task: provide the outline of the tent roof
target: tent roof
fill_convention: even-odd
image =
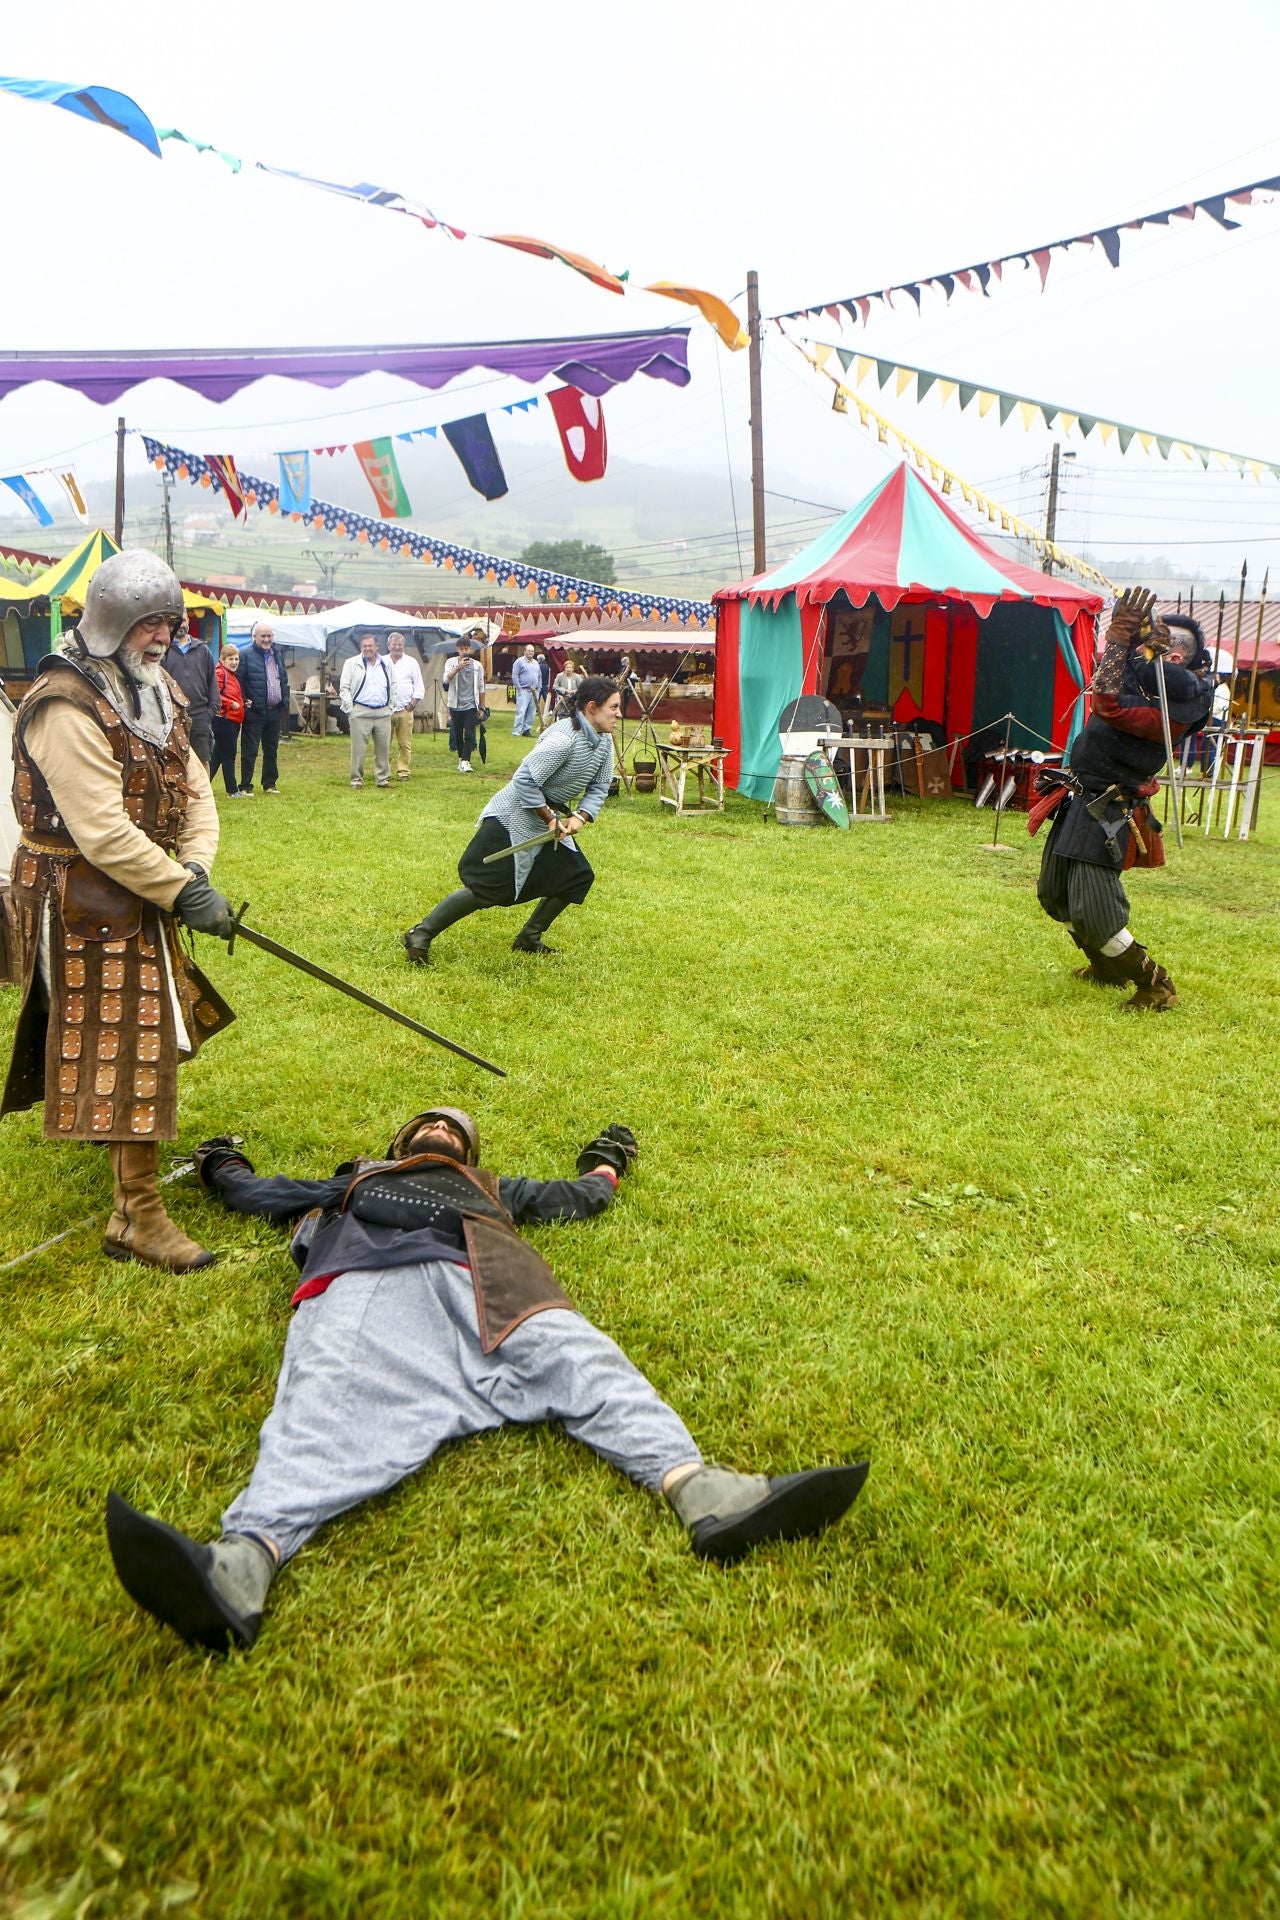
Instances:
[[[0,600],[16,604],[29,604],[38,599],[69,598],[82,607],[84,590],[89,580],[103,560],[119,551],[115,541],[103,530],[97,529],[85,537],[73,550],[22,586],[6,582],[0,585]]]
[[[874,595],[889,612],[904,598],[926,596],[968,603],[984,618],[999,601],[1029,602],[1059,609],[1069,621],[1081,610],[1099,611],[1102,597],[1087,587],[1019,565],[975,534],[932,487],[903,461],[859,503],[796,556],[764,574],[719,591],[714,600],[745,599],[775,607],[791,593],[803,604],[823,604],[842,591],[857,608]]]
[[[454,637],[487,624],[482,620],[455,621],[414,615],[376,603],[361,599],[299,616],[272,617],[272,624],[278,644],[285,647],[319,651],[327,648],[330,642],[355,630],[369,630],[380,636],[395,631],[406,633],[437,632]],[[264,615],[260,607],[233,612],[228,623],[229,632],[251,629]]]

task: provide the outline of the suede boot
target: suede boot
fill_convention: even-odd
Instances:
[[[179,1272],[199,1270],[213,1264],[217,1256],[189,1238],[168,1216],[157,1188],[158,1146],[155,1142],[113,1142],[108,1145],[115,1182],[114,1210],[106,1228],[103,1248],[112,1259],[135,1259],[144,1264]]]
[[[132,1507],[113,1491],[106,1500],[106,1522],[109,1548],[119,1580],[135,1602],[178,1633],[184,1641],[224,1653],[231,1645],[251,1646],[259,1630],[265,1598],[277,1570],[276,1558],[266,1545],[251,1535],[230,1534],[208,1547]]]
[[[449,894],[421,921],[401,936],[409,961],[415,964],[427,964],[431,943],[438,934],[474,912],[482,909],[484,903],[466,888],[459,888]]]
[[[1144,947],[1135,941],[1117,959],[1125,983],[1133,983],[1137,989],[1121,1010],[1135,1012],[1164,1012],[1177,1004],[1177,996],[1171,976],[1155,962]]]
[[[572,902],[563,896],[542,899],[525,925],[517,935],[512,944],[512,951],[546,955],[554,954],[558,949],[547,946],[540,937],[550,925]]]
[[[795,1539],[816,1534],[841,1517],[859,1493],[869,1470],[869,1461],[844,1466],[816,1469],[777,1478],[740,1474],[713,1464],[699,1468],[681,1481],[666,1497],[689,1532],[695,1555],[725,1564],[735,1562],[756,1545],[775,1539]]]

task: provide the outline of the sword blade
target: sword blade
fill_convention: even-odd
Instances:
[[[1170,785],[1173,799],[1173,814],[1177,844],[1180,849],[1183,845],[1181,816],[1182,810],[1182,792],[1178,764],[1174,753],[1166,684],[1163,654],[1156,653],[1156,674],[1163,733],[1167,759]]]
[[[455,1042],[267,936],[246,925],[242,918],[247,902],[236,919],[229,950],[236,940],[241,939],[374,1011],[402,1025],[498,1077],[506,1077],[505,1071],[485,1058]]]
[[[515,855],[520,852],[549,843],[557,838],[557,833],[553,828],[544,832],[483,857],[482,864],[490,864]]]

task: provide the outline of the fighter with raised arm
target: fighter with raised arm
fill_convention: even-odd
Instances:
[[[1064,771],[1041,774],[1027,825],[1034,834],[1051,812],[1054,818],[1042,859],[1037,895],[1045,912],[1065,925],[1088,962],[1075,976],[1098,986],[1133,986],[1126,1010],[1162,1012],[1177,1004],[1172,977],[1128,931],[1130,904],[1120,876],[1132,866],[1155,867],[1165,864],[1161,827],[1149,807],[1170,747],[1202,726],[1212,707],[1214,680],[1201,629],[1193,619],[1174,616],[1153,623],[1154,593],[1131,587],[1117,600],[1093,681],[1091,717],[1072,745]]]

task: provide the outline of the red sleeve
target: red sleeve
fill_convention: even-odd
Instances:
[[[1159,707],[1124,705],[1115,695],[1097,692],[1096,683],[1093,698],[1093,712],[1114,729],[1143,739],[1158,741],[1163,739],[1163,724]]]

